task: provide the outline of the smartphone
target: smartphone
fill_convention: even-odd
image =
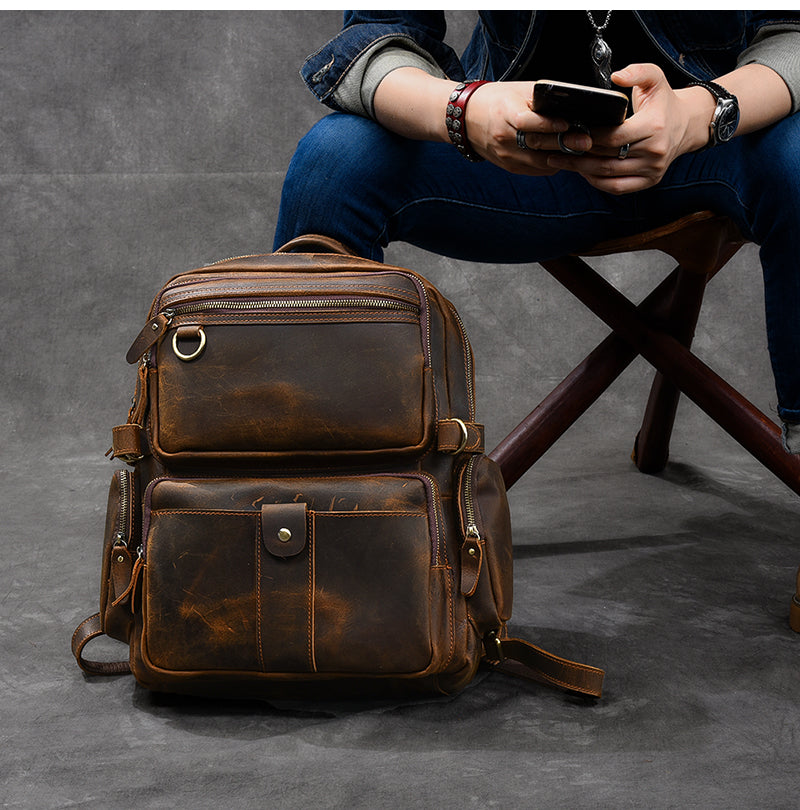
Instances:
[[[533,100],[533,110],[538,114],[548,117],[565,119],[572,126],[580,128],[589,128],[593,126],[617,126],[625,120],[628,104],[628,97],[623,92],[549,80],[539,80],[534,83]]]

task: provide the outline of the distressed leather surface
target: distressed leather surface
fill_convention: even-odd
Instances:
[[[135,641],[134,672],[159,688],[197,691],[189,673],[205,672],[203,688],[225,690],[232,671],[249,681],[294,678],[311,682],[342,677],[360,679],[421,679],[446,690],[456,687],[477,665],[481,653],[454,585],[455,557],[439,492],[425,476],[414,473],[330,475],[315,478],[159,480],[152,484],[145,500],[146,557],[142,622]],[[269,525],[305,523],[304,544],[291,557],[273,554],[264,532],[266,513]]]
[[[437,420],[458,417],[469,423],[474,421],[472,352],[453,306],[420,276],[402,268],[389,268],[352,257],[279,254],[236,260],[185,273],[171,279],[155,299],[147,324],[129,352],[129,359],[141,351],[149,367],[147,431],[153,452],[166,463],[194,463],[201,460],[269,460],[309,455],[321,458],[351,454],[374,455],[381,452],[418,453],[435,438]],[[196,334],[202,328],[206,345],[196,358],[187,362],[177,355],[173,341],[178,333]],[[188,341],[179,351],[190,355],[197,344]]]
[[[322,327],[318,324],[254,324],[205,326],[209,344],[201,357],[192,362],[181,362],[167,345],[158,355],[158,371],[152,423],[155,447],[166,457],[180,453],[283,452],[368,450],[416,447],[430,434],[433,416],[430,396],[424,391],[424,368],[417,323],[346,323]]]
[[[455,691],[470,681],[483,655],[482,636],[489,629],[502,633],[511,603],[510,525],[503,482],[483,453],[483,428],[475,419],[473,359],[466,334],[454,308],[434,287],[413,272],[343,256],[276,255],[233,260],[174,277],[157,296],[147,322],[128,356],[141,351],[145,373],[132,411],[142,418],[144,457],[133,465],[139,496],[142,565],[132,589],[131,669],[142,684],[158,690],[218,695],[276,695],[299,689],[305,693]],[[484,536],[466,542],[464,504],[472,514],[478,500],[484,502],[475,514]]]

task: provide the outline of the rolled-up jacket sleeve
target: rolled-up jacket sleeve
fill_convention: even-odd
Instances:
[[[769,67],[781,76],[789,89],[792,99],[792,113],[797,112],[800,107],[800,23],[775,23],[761,28],[750,46],[740,54],[737,62],[738,66],[755,63]]]
[[[369,114],[369,108],[360,100],[361,87],[366,69],[372,59],[385,49],[407,51],[423,58],[425,64],[432,65],[443,75],[458,80],[463,79],[463,70],[455,51],[443,41],[446,28],[444,12],[346,12],[342,32],[306,59],[301,71],[301,76],[310,90],[320,101],[333,109],[352,112],[355,107],[363,114]],[[353,82],[347,78],[353,70]],[[348,79],[349,86],[341,86]],[[412,59],[415,66],[422,64]]]
[[[414,67],[438,78],[447,78],[442,70],[426,52],[414,50],[406,40],[394,46],[391,40],[386,44],[380,43],[365,53],[355,61],[334,92],[333,97],[340,108],[351,113],[374,118],[373,99],[378,86],[385,76],[394,70],[404,67]]]

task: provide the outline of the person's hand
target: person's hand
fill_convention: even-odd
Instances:
[[[708,139],[708,123],[713,115],[714,99],[707,91],[696,87],[676,91],[671,88],[662,70],[654,64],[633,64],[611,75],[617,86],[633,88],[632,99],[633,115],[618,127],[592,131],[592,150],[583,156],[551,154],[547,164],[555,169],[566,169],[580,173],[592,186],[615,195],[646,189],[660,182],[671,163],[681,154],[700,147]]]
[[[531,111],[533,82],[491,82],[477,89],[471,97],[466,109],[466,130],[471,148],[486,159],[510,172],[528,175],[553,175],[560,169],[549,164],[549,157],[559,150],[558,135],[568,130],[566,121],[546,118]],[[570,133],[562,137],[565,145],[578,151],[591,148],[591,139],[580,133]],[[526,149],[522,149],[517,140],[517,131],[525,133]]]

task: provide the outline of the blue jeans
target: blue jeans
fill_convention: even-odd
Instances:
[[[617,197],[595,190],[578,175],[563,171],[551,177],[528,177],[511,174],[487,162],[470,164],[450,145],[404,139],[361,117],[335,113],[320,120],[299,144],[286,176],[275,240],[276,247],[302,233],[318,233],[335,237],[363,256],[380,261],[389,241],[405,241],[437,254],[479,262],[506,263],[535,262],[576,251],[603,240],[635,233],[701,209],[729,216],[747,238],[759,245],[764,278],[768,343],[778,396],[779,415],[785,422],[800,423],[800,123],[800,113],[756,134],[737,137],[724,146],[679,157],[656,188]]]

